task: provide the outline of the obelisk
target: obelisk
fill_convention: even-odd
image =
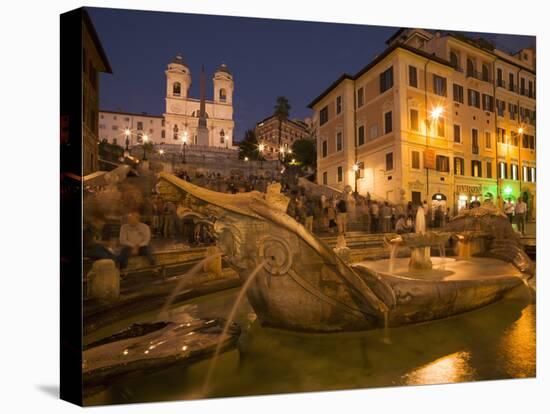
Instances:
[[[207,126],[205,104],[205,83],[206,77],[205,75],[204,64],[201,69],[200,86],[200,105],[198,126],[197,133],[197,144],[203,146],[209,146],[209,135]]]

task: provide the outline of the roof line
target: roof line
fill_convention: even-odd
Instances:
[[[340,83],[345,79],[356,80],[385,58],[395,50],[399,48],[410,52],[452,68],[450,62],[436,56],[417,49],[407,45],[397,43],[387,48],[369,63],[360,70],[353,76],[346,73],[343,74],[318,96],[313,101],[309,103],[307,107],[311,109],[316,104],[335,88]]]
[[[92,38],[93,42],[96,46],[99,54],[104,63],[105,67],[105,73],[113,74],[113,72],[108,59],[98,35],[91,19],[85,7],[82,7],[82,16],[85,24],[88,26],[90,34]]]
[[[148,114],[139,113],[122,111],[110,110],[104,109],[100,109],[99,112],[102,113],[110,113],[124,115],[129,115],[147,117],[163,118],[163,116],[162,115]]]

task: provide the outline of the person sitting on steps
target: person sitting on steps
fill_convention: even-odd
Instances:
[[[138,212],[132,212],[128,214],[128,223],[121,226],[119,239],[122,249],[119,258],[120,269],[123,270],[127,267],[130,256],[145,256],[151,265],[155,265],[155,260],[153,256],[149,245],[151,237],[149,226],[140,221],[140,216]]]

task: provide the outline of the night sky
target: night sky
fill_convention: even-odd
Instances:
[[[235,92],[233,97],[235,128],[235,141],[241,140],[245,129],[254,127],[256,123],[272,114],[276,97],[282,95],[289,99],[291,106],[291,118],[303,118],[312,114],[306,105],[344,72],[354,74],[385,49],[385,42],[398,28],[392,27],[355,25],[230,17],[113,9],[87,8],[108,57],[114,73],[101,75],[100,109],[115,110],[161,115],[165,108],[165,68],[177,53],[181,52],[192,73],[193,81],[189,96],[199,98],[199,74],[203,63],[207,73],[207,100],[212,98],[212,74],[223,61],[234,76]],[[535,37],[525,36],[481,34],[502,50],[514,52],[523,47],[534,46]]]

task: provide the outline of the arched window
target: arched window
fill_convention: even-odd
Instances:
[[[450,62],[452,67],[456,69],[460,68],[459,67],[459,61],[458,56],[455,51],[451,51],[450,54]]]
[[[467,75],[470,76],[474,76],[475,68],[473,60],[470,58],[468,58],[467,61]]]
[[[226,102],[227,98],[226,90],[222,88],[219,92],[219,100],[222,102]]]
[[[223,144],[225,143],[225,133],[223,127],[220,132],[220,143]]]
[[[173,85],[173,95],[176,96],[180,96],[181,92],[181,84],[179,82],[175,82]]]
[[[178,129],[177,125],[174,125],[173,132],[173,138],[174,140],[178,140]]]

